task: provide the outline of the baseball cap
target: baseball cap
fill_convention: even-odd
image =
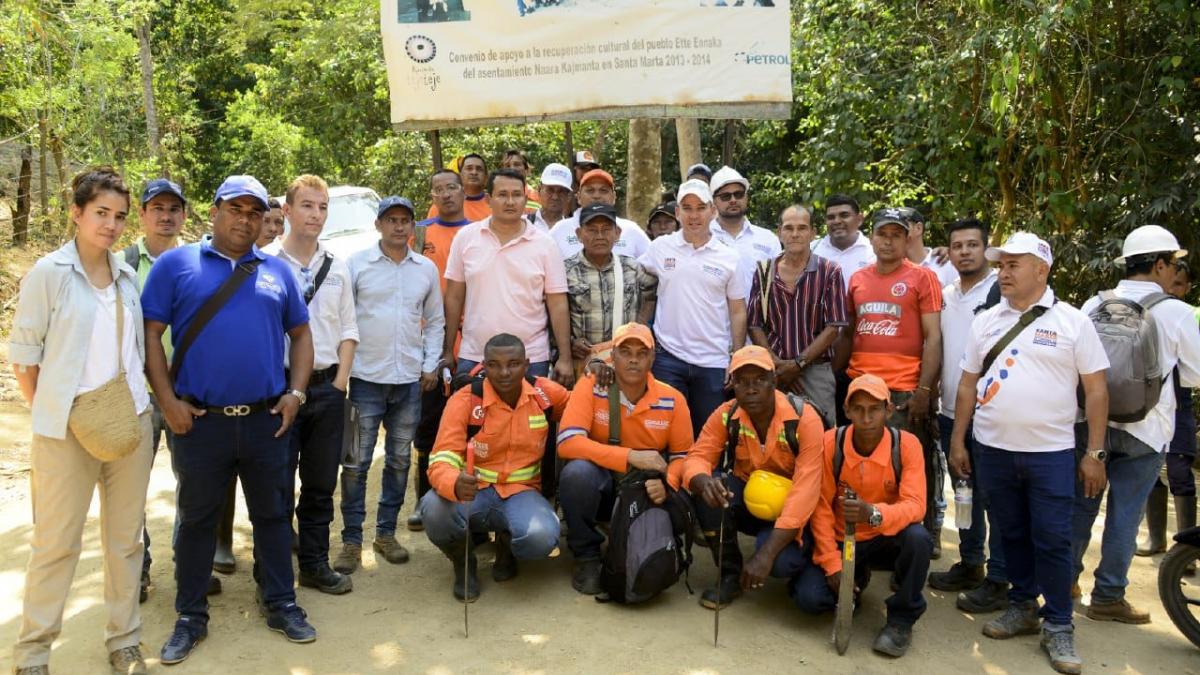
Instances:
[[[177,184],[165,178],[161,178],[150,181],[146,184],[141,197],[142,207],[153,198],[161,194],[171,194],[177,197],[186,205],[187,201],[183,194],[181,187]]]
[[[392,195],[387,197],[380,202],[377,211],[377,218],[381,217],[389,210],[396,207],[401,207],[407,209],[411,216],[415,217],[415,209],[411,201],[404,197]]]
[[[614,333],[612,342],[614,348],[626,341],[633,340],[639,342],[648,348],[653,349],[655,345],[651,330],[646,326],[642,324],[634,322],[630,322],[618,327]]]
[[[703,163],[697,163],[689,167],[684,177],[691,176],[698,173],[702,175],[707,179],[711,180],[713,176],[713,172],[709,166]]]
[[[682,203],[684,197],[688,195],[693,195],[698,197],[703,203],[712,204],[713,200],[708,184],[703,181],[696,179],[685,181],[685,182],[679,186],[676,197],[676,203]]]
[[[1002,254],[1019,255],[1027,254],[1032,255],[1044,261],[1049,265],[1053,264],[1052,252],[1048,243],[1031,232],[1018,231],[1011,235],[1003,246],[987,248],[985,252],[985,258],[991,262],[997,262]]]
[[[729,370],[730,375],[745,366],[756,366],[772,373],[775,369],[774,362],[769,351],[762,347],[754,345],[749,345],[738,350],[732,355]]]
[[[225,201],[244,196],[253,197],[259,201],[265,211],[269,208],[269,197],[265,188],[255,177],[248,175],[234,175],[226,178],[217,190],[214,199],[214,204],[221,201]]]
[[[885,208],[875,213],[873,219],[873,229],[877,229],[882,226],[888,224],[895,224],[903,227],[907,232],[910,228],[909,219],[904,212],[904,210],[899,208]]]
[[[924,224],[926,222],[924,217],[919,210],[909,207],[902,207],[898,209],[906,220],[910,223],[915,222]]]
[[[1175,253],[1174,258],[1178,259],[1187,256],[1187,249],[1181,249],[1178,240],[1171,232],[1158,225],[1145,225],[1135,229],[1123,240],[1122,255],[1113,261],[1118,264],[1124,264],[1128,258],[1149,254],[1168,253]]]
[[[851,382],[848,388],[845,401],[848,403],[853,395],[858,392],[864,392],[877,400],[884,401],[890,401],[890,392],[888,387],[883,379],[875,375],[869,373],[860,375]]]
[[[570,170],[562,164],[558,163],[551,163],[546,165],[542,172],[540,181],[542,185],[546,185],[562,187],[570,190],[573,186],[573,176]]]
[[[718,190],[727,185],[733,183],[741,184],[747,190],[749,190],[749,182],[736,170],[728,166],[722,166],[716,173],[712,175],[710,183],[710,191],[715,194]]]
[[[597,168],[588,171],[581,177],[579,183],[580,187],[593,180],[600,180],[615,188],[614,180],[610,174],[602,169]]]
[[[656,215],[661,214],[667,215],[678,222],[675,212],[678,204],[674,201],[668,201],[656,205],[649,214],[647,218],[647,222],[653,219]]]
[[[583,150],[575,152],[574,165],[593,165],[598,167],[600,166],[591,152],[587,150]]]
[[[615,224],[617,216],[614,206],[606,204],[598,203],[584,207],[580,210],[579,219],[580,226],[592,220],[599,217],[606,218]]]

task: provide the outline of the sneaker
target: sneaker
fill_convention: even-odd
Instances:
[[[1037,634],[1041,627],[1041,621],[1038,615],[1038,603],[1034,600],[1017,605],[1012,605],[1000,616],[990,621],[984,625],[982,632],[985,636],[995,639],[1008,639],[1016,636]]]
[[[730,575],[721,578],[717,587],[704,590],[699,601],[700,606],[710,609],[715,609],[719,606],[723,608],[729,605],[742,594],[739,576]]]
[[[954,564],[945,572],[939,572],[931,573],[928,578],[928,584],[931,588],[942,591],[961,591],[972,590],[979,587],[985,581],[985,571],[983,565],[968,565],[960,562]]]
[[[893,657],[902,657],[907,651],[911,644],[912,632],[911,626],[903,626],[889,622],[879,632],[873,646],[874,651]]]
[[[409,561],[409,553],[396,539],[393,535],[377,535],[373,544],[373,549],[376,553],[381,555],[388,562],[394,564],[401,564]]]
[[[139,604],[145,603],[148,598],[149,592],[152,587],[152,583],[148,571],[143,571],[141,575],[139,595]]]
[[[1041,647],[1048,655],[1053,669],[1058,672],[1070,675],[1076,675],[1082,673],[1082,661],[1075,649],[1073,635],[1073,628],[1068,627],[1057,629],[1043,629],[1041,633]]]
[[[494,581],[499,582],[507,581],[517,576],[518,572],[517,560],[511,550],[512,533],[502,532],[497,535],[495,543],[496,555],[492,568],[492,577]]]
[[[602,563],[599,559],[577,560],[572,580],[572,586],[577,592],[587,595],[598,595],[601,591],[601,581]]]
[[[113,675],[145,675],[147,671],[145,662],[138,646],[130,646],[115,650],[109,653],[109,662]]]
[[[305,612],[294,602],[290,602],[268,613],[267,620],[267,625],[271,630],[283,634],[291,643],[309,643],[315,641],[317,637],[316,629],[308,623]]]
[[[33,666],[29,666],[17,668],[13,670],[14,675],[49,675],[50,671],[48,665],[37,665]]]
[[[1087,617],[1096,621],[1110,621],[1138,625],[1150,623],[1151,619],[1148,612],[1135,608],[1127,600],[1123,599],[1112,603],[1101,603],[1093,600],[1086,612]]]
[[[989,579],[985,579],[984,583],[970,591],[959,593],[956,600],[957,608],[968,613],[985,613],[1003,610],[1009,605],[1008,594],[1009,586],[1006,582],[1002,582]]]
[[[335,571],[342,574],[347,575],[354,573],[359,567],[361,563],[362,547],[360,544],[348,543],[344,543],[341,551],[332,566]]]
[[[314,588],[324,593],[338,595],[348,593],[353,589],[352,578],[348,575],[334,571],[327,563],[316,568],[306,569],[301,569],[298,580],[300,586]]]
[[[419,511],[415,511],[412,515],[409,516],[406,522],[406,526],[409,531],[419,532],[424,530],[423,521],[422,517]]]
[[[176,622],[172,633],[161,649],[160,656],[161,662],[166,665],[171,665],[179,663],[185,660],[199,643],[207,637],[207,629],[205,625],[193,619],[181,617]]]

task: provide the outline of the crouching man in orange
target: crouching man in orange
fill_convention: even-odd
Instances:
[[[893,569],[898,588],[887,601],[887,622],[876,638],[873,650],[894,657],[904,656],[911,643],[912,627],[927,607],[922,593],[932,553],[932,539],[922,523],[926,506],[924,463],[921,443],[911,433],[884,426],[892,413],[889,390],[883,379],[866,373],[851,381],[844,408],[851,425],[826,432],[824,439],[824,468],[819,502],[812,519],[815,566],[808,566],[792,589],[792,600],[804,611],[816,613],[834,610],[840,585],[842,564],[841,552],[846,522],[856,523],[856,590],[860,592],[869,583],[871,567]],[[854,491],[854,498],[847,498],[846,489]]]
[[[427,537],[452,561],[455,577],[453,595],[461,601],[472,602],[479,596],[474,550],[466,561],[466,537],[473,533],[495,532],[497,552],[491,575],[495,582],[507,581],[517,575],[517,560],[546,559],[557,546],[561,530],[555,510],[540,493],[540,472],[550,421],[559,419],[567,404],[568,390],[544,377],[526,378],[529,364],[522,341],[513,335],[503,333],[490,338],[484,348],[484,376],[459,389],[448,400],[430,456],[428,475],[432,488],[419,502]]]
[[[704,590],[699,603],[709,609],[726,606],[747,589],[761,588],[767,576],[790,579],[797,577],[809,560],[802,548],[802,533],[815,509],[820,491],[822,420],[813,406],[776,390],[774,362],[769,351],[759,346],[747,346],[734,353],[728,370],[736,400],[722,404],[710,415],[684,463],[683,479],[693,497],[697,515],[720,573],[718,587]],[[737,540],[737,531],[755,537],[755,553],[745,565]],[[724,540],[719,536],[723,518]]]

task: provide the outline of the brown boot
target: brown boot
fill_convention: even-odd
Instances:
[[[373,544],[373,548],[376,553],[380,555],[388,562],[394,564],[400,564],[409,561],[409,552],[395,539],[394,535],[377,535]]]
[[[344,543],[341,551],[336,558],[332,567],[336,571],[342,574],[351,574],[355,572],[361,564],[361,560],[362,548],[360,544],[348,543]]]
[[[1111,621],[1129,624],[1148,624],[1151,620],[1148,612],[1135,608],[1125,599],[1116,602],[1108,603],[1098,603],[1093,601],[1087,610],[1086,614],[1088,618],[1098,621]]]

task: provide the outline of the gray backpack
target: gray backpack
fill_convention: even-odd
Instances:
[[[1149,294],[1139,302],[1117,297],[1111,290],[1099,292],[1100,304],[1089,314],[1111,365],[1106,372],[1109,403],[1108,421],[1120,423],[1132,423],[1142,421],[1159,401],[1162,386],[1166,378],[1162,372],[1157,327],[1150,315],[1150,310],[1159,303],[1173,297],[1161,292]],[[1083,389],[1081,385],[1078,390],[1079,405],[1084,406]]]

